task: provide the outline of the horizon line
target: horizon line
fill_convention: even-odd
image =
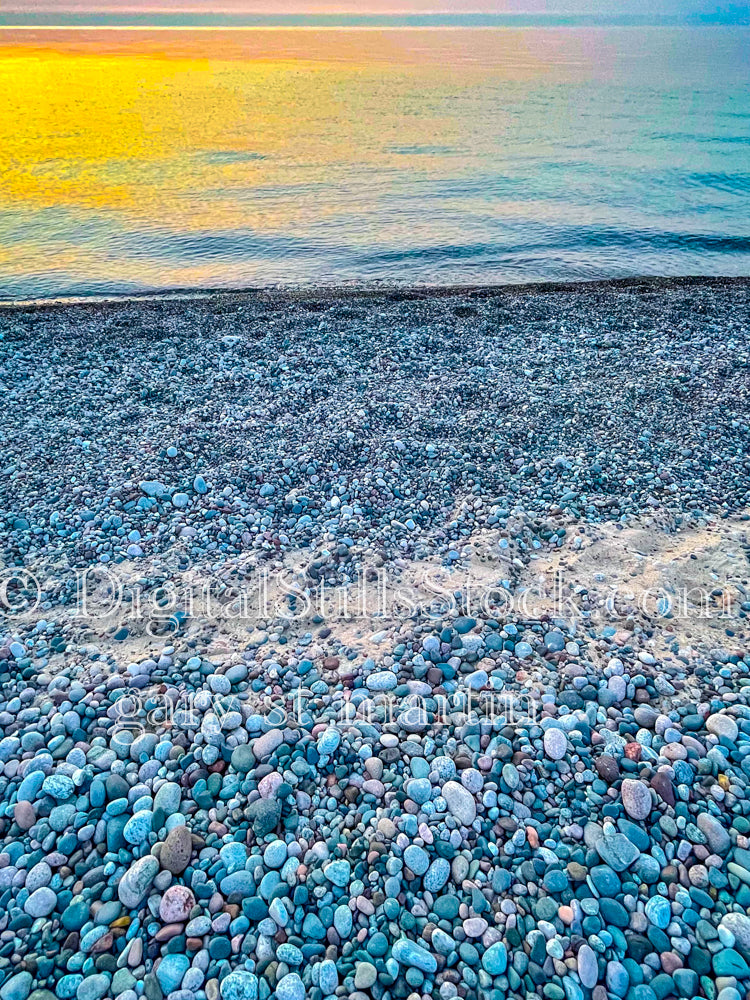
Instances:
[[[230,30],[339,29],[344,30],[367,29],[373,30],[406,29],[473,29],[533,27],[750,27],[750,15],[741,17],[718,13],[707,15],[677,15],[525,14],[505,14],[355,15],[253,16],[204,14],[152,14],[134,15],[100,14],[101,20],[97,21],[97,12],[69,13],[25,14],[18,12],[0,12],[0,30],[54,31],[67,30]]]

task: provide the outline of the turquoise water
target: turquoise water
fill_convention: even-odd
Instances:
[[[75,293],[282,283],[365,281],[437,283],[570,280],[635,275],[750,275],[750,27],[599,27],[569,26],[430,30],[136,31],[0,32],[0,89],[4,106],[0,135],[0,295],[6,298]]]

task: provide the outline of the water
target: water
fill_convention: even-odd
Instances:
[[[448,283],[517,282],[654,274],[750,274],[750,29],[741,27],[580,27],[379,29],[0,31],[0,296],[8,298],[155,289],[331,281]]]

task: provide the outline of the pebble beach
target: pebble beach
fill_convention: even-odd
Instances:
[[[498,288],[257,291],[0,306],[0,780],[0,1000],[465,1000],[744,1000],[750,983],[750,281],[682,279]],[[315,599],[384,578],[403,588],[427,568],[441,593],[354,614],[323,613]],[[564,572],[564,601],[533,609],[517,600],[541,568]],[[233,604],[244,585],[255,594],[259,573],[272,584],[271,604]],[[214,611],[185,599],[205,579],[216,589]],[[615,578],[620,588],[614,612],[605,600]]]

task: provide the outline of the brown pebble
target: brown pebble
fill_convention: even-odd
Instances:
[[[182,932],[184,925],[181,923],[172,923],[164,926],[158,930],[154,936],[155,940],[162,942],[168,941]]]
[[[671,975],[678,969],[683,968],[683,961],[679,955],[670,951],[661,954],[661,962],[664,972]]]
[[[160,863],[163,868],[175,875],[180,874],[188,867],[192,854],[192,837],[189,829],[182,825],[172,828],[162,846],[160,857]]]
[[[595,768],[600,778],[606,782],[611,783],[618,779],[620,775],[619,765],[616,759],[609,755],[605,754],[596,758],[595,763]]]
[[[21,801],[16,804],[14,808],[14,818],[21,830],[25,831],[31,828],[36,821],[36,813],[33,804],[27,801]]]
[[[91,949],[92,954],[104,953],[109,951],[112,947],[114,939],[114,935],[110,931],[97,940]]]
[[[588,869],[584,866],[576,862],[569,862],[567,866],[567,872],[570,878],[574,881],[583,881],[586,877],[588,873]]]
[[[664,772],[658,771],[651,779],[650,784],[660,798],[669,806],[674,806],[676,802],[676,798],[674,788],[671,780]]]
[[[127,963],[130,968],[135,968],[140,965],[143,955],[143,943],[141,938],[134,937],[128,951]]]

